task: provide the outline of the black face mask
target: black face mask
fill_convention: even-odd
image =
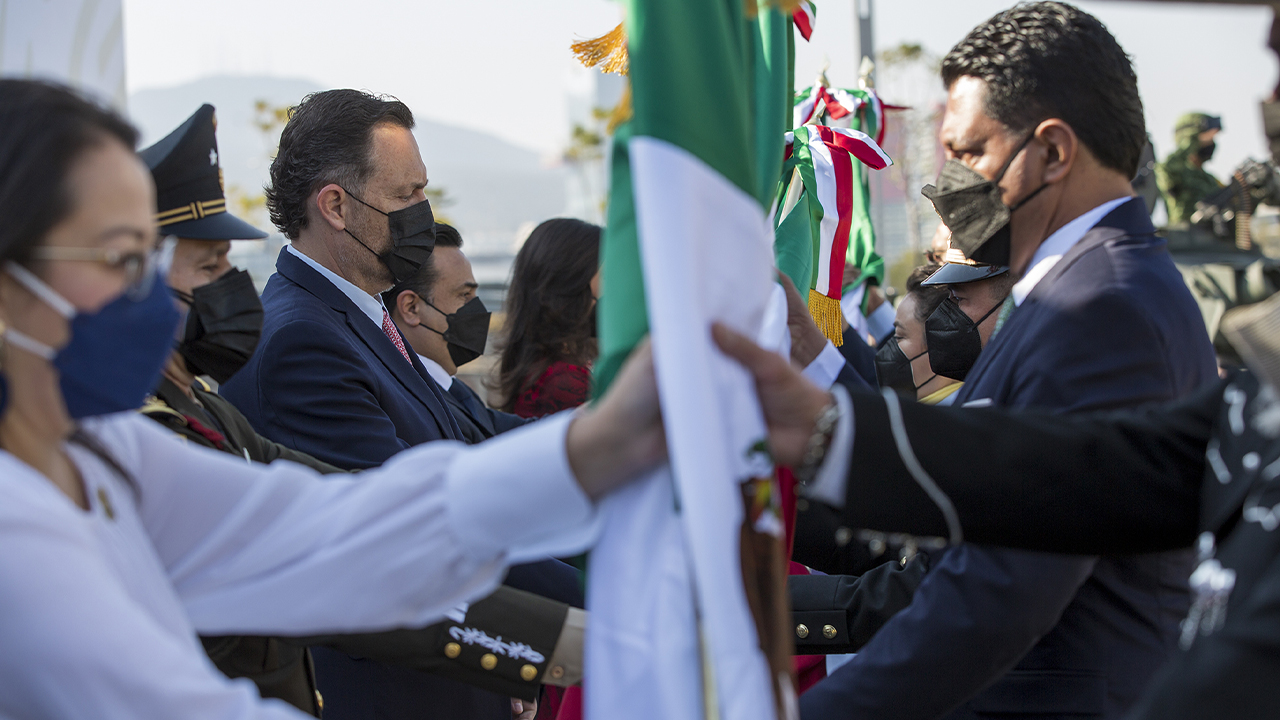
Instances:
[[[191,372],[210,376],[220,384],[229,380],[252,356],[259,341],[263,322],[263,308],[248,271],[233,268],[214,282],[195,288],[190,295],[173,289],[174,294],[189,305],[183,338],[176,346]]]
[[[918,389],[932,380],[935,375],[917,386],[910,363],[928,352],[924,351],[909,359],[901,349],[896,337],[892,337],[876,352],[875,361],[878,384],[882,387],[887,387],[899,393],[914,396]]]
[[[1011,236],[1009,226],[1012,213],[1027,203],[1048,185],[1044,184],[1011,207],[1004,204],[999,183],[1013,162],[1033,137],[1034,133],[1027,137],[1008,159],[995,178],[989,180],[957,159],[948,159],[942,169],[936,185],[926,185],[921,193],[931,201],[943,222],[951,231],[953,245],[961,250],[967,258],[979,263],[1004,266],[1009,265],[1011,250]]]
[[[423,298],[423,302],[445,316],[447,323],[447,329],[442,333],[423,323],[423,327],[442,336],[446,342],[450,357],[456,366],[462,366],[483,354],[487,341],[491,315],[479,297],[474,297],[452,314],[447,314]]]
[[[1203,162],[1207,162],[1211,160],[1216,150],[1216,142],[1211,141],[1205,144],[1203,144],[1198,148],[1196,153],[1199,159]]]
[[[403,209],[387,213],[369,204],[347,190],[348,195],[367,207],[387,217],[392,247],[384,253],[377,253],[348,229],[343,230],[378,258],[390,272],[395,283],[405,282],[413,277],[431,255],[435,242],[435,220],[429,201],[425,200]]]
[[[930,355],[930,367],[936,374],[963,381],[983,350],[978,326],[1004,304],[1000,301],[976,322],[969,318],[954,299],[947,297],[928,317],[925,324],[926,342]]]

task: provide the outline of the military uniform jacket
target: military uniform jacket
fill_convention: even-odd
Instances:
[[[323,473],[341,473],[345,470],[260,436],[244,416],[229,402],[216,393],[202,380],[198,379],[192,389],[195,396],[194,401],[168,379],[162,379],[153,397],[149,398],[142,412],[189,441],[236,455],[252,461],[268,464],[280,458],[299,463]]]
[[[1193,580],[1193,622],[1183,624],[1182,651],[1157,675],[1130,716],[1143,719],[1274,718],[1280,705],[1280,534],[1280,398],[1252,376],[1243,374],[1208,386],[1182,401],[1143,410],[1059,418],[1036,413],[1005,413],[984,409],[932,408],[908,404],[902,407],[906,432],[918,461],[955,507],[966,540],[1055,552],[1082,553],[1150,552],[1200,544],[1199,576],[1220,581],[1217,595]],[[845,520],[853,525],[927,535],[947,535],[943,514],[906,470],[896,452],[883,398],[854,394],[857,435],[848,478]],[[1213,560],[1232,578],[1213,572]],[[966,471],[981,462],[983,474]]]

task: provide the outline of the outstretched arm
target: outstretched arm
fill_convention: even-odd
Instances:
[[[1217,382],[1180,401],[1143,410],[1059,417],[1030,412],[928,407],[865,393],[852,393],[852,412],[842,418],[836,434],[853,435],[852,452],[837,477],[845,482],[833,496],[843,498],[847,525],[922,535],[949,535],[943,512],[904,464],[902,452],[908,448],[956,511],[965,540],[1056,552],[1094,554],[1164,550],[1191,545],[1196,533],[1205,451],[1221,401],[1222,385]],[[722,350],[742,363],[755,376],[775,458],[782,464],[800,463],[817,418],[832,398],[809,383],[786,362],[725,327],[717,326],[713,332]],[[894,431],[889,402],[900,408],[901,426]]]

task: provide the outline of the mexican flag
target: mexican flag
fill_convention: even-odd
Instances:
[[[819,328],[837,345],[842,344],[842,313],[840,303],[845,262],[853,262],[861,269],[873,257],[882,273],[883,264],[875,254],[867,209],[863,168],[882,169],[893,162],[871,137],[859,131],[818,125],[806,125],[786,134],[786,161],[777,197],[775,253],[779,269],[788,275],[802,292],[807,288],[810,312]]]
[[[826,86],[820,77],[820,81],[798,93],[795,98],[792,118],[793,126],[798,128],[808,124],[855,130],[871,138],[877,146],[883,142],[885,130],[885,114],[887,110],[900,110],[905,108],[883,102],[873,88],[838,88]],[[876,252],[875,232],[870,219],[870,197],[868,175],[860,166],[857,175],[857,186],[848,200],[851,205],[851,234],[846,249],[845,261],[858,269],[860,273],[857,281],[845,287],[846,291],[857,284],[871,280],[880,285],[884,278],[884,261]],[[784,185],[790,182],[790,176],[784,174],[782,181]],[[867,163],[867,167],[877,169],[874,164]]]
[[[671,464],[602,502],[604,533],[589,558],[587,597],[591,620],[586,639],[585,701],[588,720],[770,720],[795,714],[785,593],[785,570],[773,467],[764,446],[765,428],[750,376],[713,346],[709,327],[714,320],[758,337],[774,290],[771,225],[767,219],[783,157],[783,135],[790,111],[788,53],[793,19],[763,2],[751,17],[741,0],[628,0],[625,5],[633,117],[615,133],[611,166],[611,193],[603,248],[603,291],[599,307],[601,356],[596,366],[596,391],[605,389],[632,348],[647,333],[651,336]]]

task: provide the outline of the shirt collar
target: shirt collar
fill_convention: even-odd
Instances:
[[[418,354],[418,356],[428,373],[443,390],[449,390],[455,378],[447,373],[441,365],[428,357]]]
[[[1077,217],[1064,225],[1048,237],[1037,249],[1024,275],[1013,287],[1011,293],[1016,305],[1020,306],[1039,283],[1066,253],[1080,241],[1084,235],[1113,210],[1133,198],[1126,196],[1108,201]]]
[[[291,245],[286,245],[286,250],[307,264],[331,282],[334,286],[351,300],[380,329],[383,325],[383,318],[385,310],[380,297],[370,295],[349,281],[326,268]]]

